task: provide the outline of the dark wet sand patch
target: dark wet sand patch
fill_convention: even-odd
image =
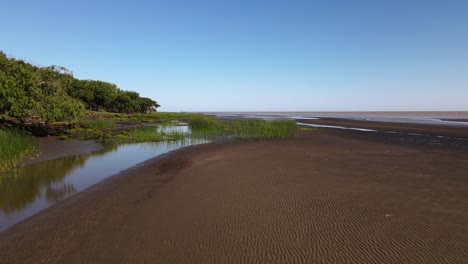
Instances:
[[[468,138],[468,127],[462,127],[438,125],[423,124],[401,123],[383,122],[373,121],[357,120],[334,118],[321,118],[316,120],[301,119],[300,122],[304,123],[308,123],[324,125],[331,125],[349,127],[362,128],[369,129],[373,129],[381,131],[389,131],[421,134],[435,136],[458,137],[464,138]]]
[[[263,263],[465,263],[468,258],[468,180],[466,173],[468,169],[467,152],[413,145],[396,145],[349,136],[344,132],[321,131],[302,131],[298,137],[291,139],[248,143],[214,144],[191,147],[167,154],[121,173],[14,226],[0,235],[0,263]]]
[[[444,121],[448,121],[461,122],[468,122],[468,119],[455,119],[443,118],[440,120]]]
[[[102,148],[102,144],[97,141],[91,140],[59,140],[58,137],[37,137],[36,141],[38,149],[38,156],[28,159],[23,160],[24,165],[31,164],[56,159],[63,157],[80,155],[90,153],[94,151],[100,150]]]

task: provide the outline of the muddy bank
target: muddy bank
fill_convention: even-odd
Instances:
[[[415,124],[397,123],[353,120],[329,118],[329,119],[304,120],[299,120],[300,123],[307,124],[329,126],[337,126],[347,128],[355,128],[358,130],[320,127],[319,130],[330,131],[339,134],[344,134],[349,137],[352,137],[370,141],[383,142],[390,144],[417,145],[417,147],[435,147],[439,149],[444,149],[448,151],[458,150],[459,151],[468,151],[468,129],[463,127],[456,127],[439,125],[439,126],[423,124]]]
[[[99,141],[89,140],[84,141],[82,140],[59,140],[58,137],[36,137],[35,140],[37,145],[38,151],[38,156],[23,160],[22,164],[25,165],[61,158],[61,157],[74,156],[90,153],[101,149],[102,145]]]
[[[0,234],[0,263],[141,263],[145,262],[172,263],[408,263],[463,263],[468,257],[468,203],[467,152],[455,151],[429,146],[391,144],[384,141],[369,140],[331,131],[301,131],[298,137],[290,139],[245,143],[213,144],[191,147],[167,154],[125,171],[16,225]]]
[[[468,119],[462,118],[458,119],[442,118],[441,120],[445,121],[449,121],[462,122],[468,122]]]

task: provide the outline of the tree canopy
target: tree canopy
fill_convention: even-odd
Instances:
[[[82,80],[74,78],[72,72],[65,68],[59,66],[39,67],[23,61],[8,57],[0,50],[0,114],[18,118],[33,117],[38,117],[48,121],[73,120],[79,118],[85,114],[85,109],[100,110],[123,113],[143,113],[156,110],[160,105],[155,101],[149,98],[141,97],[137,92],[120,90],[115,84],[96,80]]]

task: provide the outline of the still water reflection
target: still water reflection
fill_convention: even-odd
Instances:
[[[185,146],[203,143],[203,141],[190,139],[180,141],[166,142],[152,142],[124,144],[118,144],[114,142],[106,142],[103,149],[86,155],[67,157],[29,165],[0,176],[0,231],[1,231],[49,206],[106,178],[150,158]]]

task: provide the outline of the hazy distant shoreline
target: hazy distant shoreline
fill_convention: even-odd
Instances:
[[[214,114],[242,114],[265,115],[295,115],[299,114],[304,115],[327,115],[333,116],[337,115],[342,116],[352,116],[359,115],[366,116],[405,117],[416,117],[439,118],[457,118],[464,117],[468,118],[468,111],[208,111],[201,113]]]
[[[422,124],[440,125],[468,127],[468,111],[393,111],[395,112],[390,111],[348,112],[308,112],[300,111],[296,112],[290,111],[272,111],[268,112],[264,111],[254,112],[223,112],[201,112],[204,114],[208,114],[220,116],[235,116],[247,118],[266,117],[274,118],[281,117],[285,117],[297,119],[306,118],[334,118],[383,122],[401,123]]]

